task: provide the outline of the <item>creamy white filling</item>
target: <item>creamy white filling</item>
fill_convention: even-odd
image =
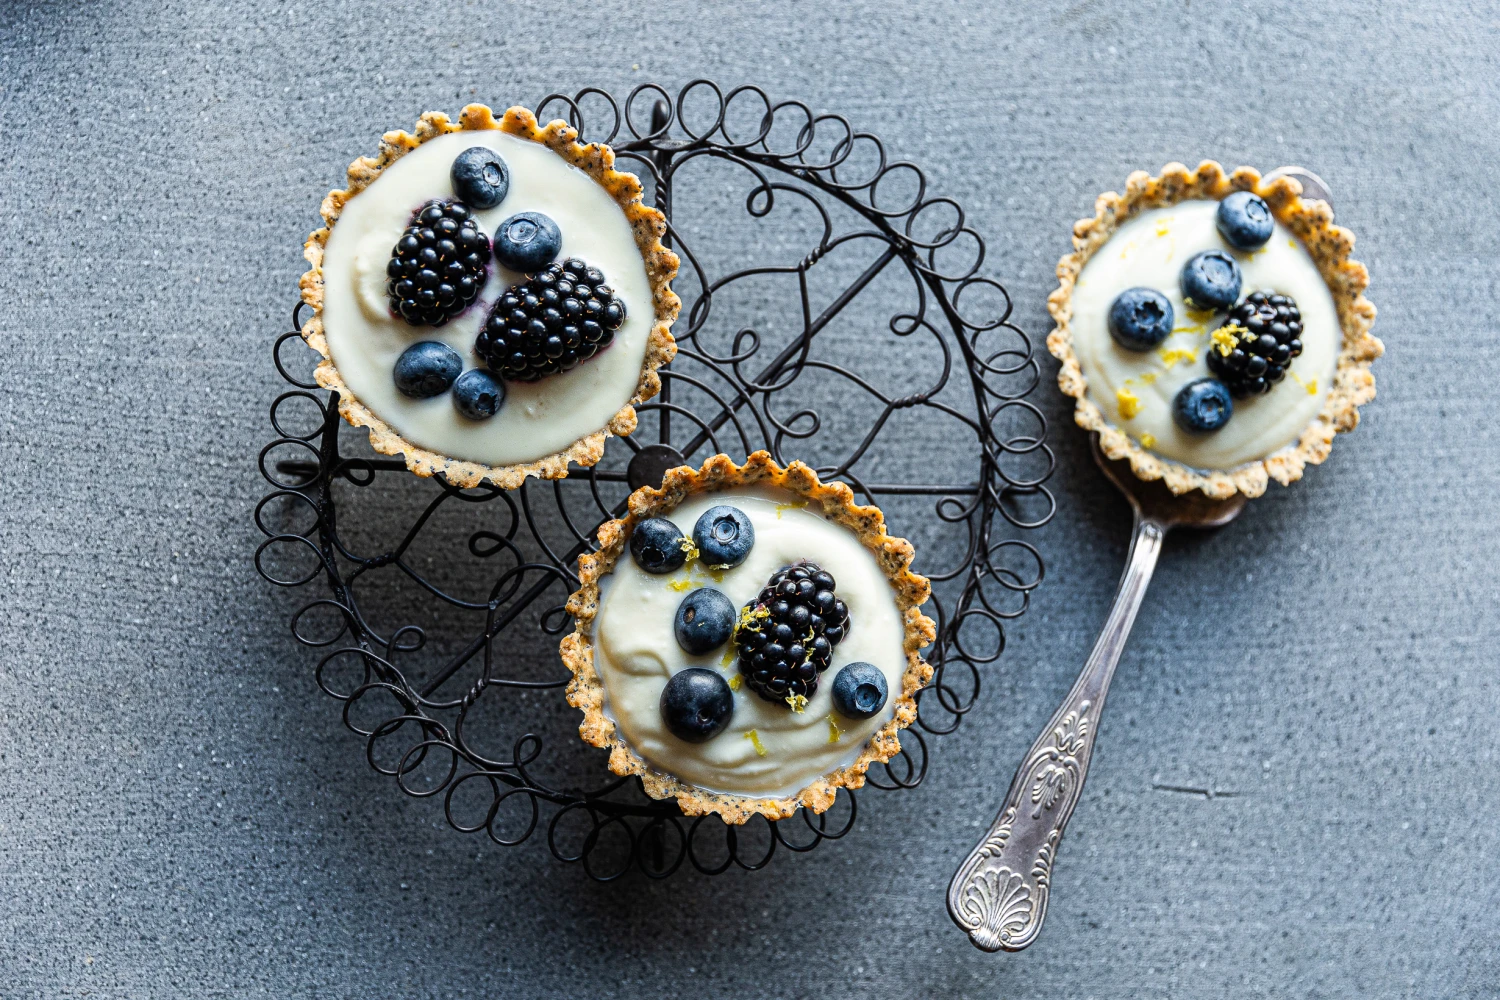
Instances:
[[[906,665],[903,623],[889,582],[853,532],[793,503],[790,495],[762,492],[694,496],[667,517],[689,536],[700,513],[722,502],[741,508],[755,525],[755,543],[745,562],[730,571],[713,572],[696,559],[674,574],[650,575],[641,570],[626,553],[605,581],[595,635],[595,665],[606,690],[606,711],[630,746],[655,768],[711,791],[774,796],[790,795],[837,768],[853,762],[875,730],[892,717]],[[689,744],[672,736],[658,711],[662,689],[671,675],[694,665],[718,670],[729,680],[738,674],[732,643],[701,657],[688,655],[675,641],[675,609],[690,590],[707,585],[723,591],[738,609],[753,600],[775,570],[806,558],[834,575],[837,595],[848,605],[852,625],[802,713],[763,699],[744,685],[734,692],[735,711],[726,730],[704,744]],[[884,709],[868,720],[851,720],[835,713],[829,691],[840,667],[855,660],[873,663],[885,675],[890,693]]]
[[[1073,345],[1088,386],[1088,396],[1111,422],[1151,451],[1200,469],[1229,469],[1268,456],[1294,442],[1321,411],[1335,372],[1341,335],[1334,299],[1309,253],[1279,222],[1268,244],[1250,253],[1233,250],[1216,232],[1216,201],[1195,200],[1145,212],[1125,224],[1091,258],[1079,276],[1073,296]],[[1209,374],[1206,359],[1212,333],[1225,314],[1189,312],[1178,284],[1182,267],[1194,253],[1215,248],[1234,255],[1243,273],[1242,295],[1262,289],[1293,296],[1303,316],[1303,353],[1293,361],[1287,378],[1266,395],[1234,402],[1234,414],[1224,428],[1206,435],[1180,430],[1171,416],[1172,399],[1183,384]],[[1112,301],[1123,290],[1137,285],[1158,289],[1174,306],[1175,332],[1157,349],[1139,353],[1118,346],[1108,332],[1107,317]]]
[[[498,131],[462,131],[430,140],[386,168],[378,178],[346,205],[329,238],[323,266],[325,277],[324,328],[332,358],[353,394],[407,440],[445,456],[493,465],[524,463],[547,456],[604,427],[634,393],[654,319],[651,293],[643,259],[623,210],[595,180],[542,145]],[[503,409],[487,421],[471,421],[458,414],[448,393],[429,399],[410,399],[396,391],[391,373],[398,357],[410,344],[433,339],[455,348],[466,360],[466,369],[484,366],[472,347],[490,304],[510,285],[525,278],[492,262],[490,277],[478,301],[460,317],[440,328],[414,327],[391,315],[385,290],[387,262],[414,209],[430,199],[454,197],[449,174],[454,157],[475,144],[494,148],[505,158],[511,175],[508,195],[497,207],[475,213],[482,230],[491,237],[502,220],[520,211],[541,211],[557,222],[562,234],[561,257],[576,256],[601,269],[626,305],[627,319],[607,350],[572,370],[532,383],[511,383]]]

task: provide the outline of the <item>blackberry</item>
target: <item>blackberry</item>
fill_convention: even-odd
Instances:
[[[536,272],[524,283],[513,286],[495,302],[474,346],[492,370],[508,381],[533,382],[574,367],[608,346],[626,318],[625,304],[606,283],[604,272],[573,257]]]
[[[847,634],[850,623],[847,605],[836,597],[834,577],[814,563],[805,561],[776,571],[756,599],[743,608],[735,635],[738,651],[738,668],[746,684],[765,701],[784,702],[799,713],[817,689],[819,677],[830,665],[832,650]]]
[[[412,325],[440,327],[461,313],[477,298],[486,280],[491,245],[462,201],[433,200],[418,210],[393,250],[387,269],[387,290],[393,312]]]
[[[1266,393],[1284,378],[1291,361],[1302,353],[1302,318],[1295,301],[1289,296],[1257,290],[1229,311],[1226,322],[1215,331],[1207,355],[1208,369],[1225,383],[1234,398],[1243,398]]]

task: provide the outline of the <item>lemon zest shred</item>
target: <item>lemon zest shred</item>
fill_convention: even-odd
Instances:
[[[681,579],[677,580],[673,580],[668,583],[669,588],[678,592],[682,592],[691,589],[694,585],[692,581],[687,579]]]
[[[1160,359],[1168,370],[1172,368],[1180,361],[1191,363],[1197,362],[1198,355],[1196,350],[1189,348],[1163,348],[1158,351]]]
[[[1155,382],[1158,377],[1158,373],[1147,371],[1138,376],[1140,383],[1144,385],[1149,385]]]
[[[839,728],[834,717],[831,713],[826,717],[829,727],[829,737],[828,742],[831,744],[839,742],[843,733]]]
[[[774,508],[777,519],[781,519],[783,511],[795,509],[805,509],[809,503],[805,501],[796,501],[784,503],[777,503]]]
[[[791,694],[786,697],[785,701],[794,713],[801,714],[805,711],[808,700],[805,695],[797,694]]]
[[[1318,383],[1316,378],[1305,381],[1294,372],[1288,370],[1288,373],[1292,379],[1305,389],[1309,395],[1316,395],[1318,390]]]
[[[1127,388],[1121,388],[1116,394],[1121,419],[1128,420],[1136,416],[1141,411],[1141,400]]]
[[[1215,311],[1211,309],[1198,309],[1191,306],[1186,306],[1185,311],[1188,317],[1197,325],[1205,325],[1213,319],[1215,315]]]
[[[742,610],[737,629],[750,629],[755,621],[771,617],[768,609],[760,605],[753,607],[748,606]]]
[[[739,690],[743,682],[742,674],[736,673],[728,679],[728,685],[733,692]]]
[[[1149,433],[1144,433],[1140,435],[1140,445],[1145,448],[1149,449],[1154,447],[1156,443],[1154,436]]]
[[[1295,238],[1289,238],[1288,242],[1288,246],[1294,249],[1298,246]]]
[[[767,751],[760,739],[757,730],[752,728],[743,734],[745,738],[750,740],[758,757],[763,757],[767,756]]]
[[[1215,330],[1212,336],[1213,347],[1218,350],[1221,356],[1227,356],[1238,347],[1241,338],[1249,339],[1249,330],[1235,323],[1227,323]]]
[[[726,650],[720,662],[721,667],[727,667],[732,663],[736,657],[737,653],[734,643],[731,641],[727,646]]]

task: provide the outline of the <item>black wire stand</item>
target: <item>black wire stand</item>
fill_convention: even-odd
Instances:
[[[942,531],[963,539],[952,565],[915,567],[933,581],[938,640],[924,654],[936,671],[897,758],[870,771],[867,785],[887,790],[914,788],[928,771],[927,737],[953,732],[979,697],[982,666],[998,661],[1005,647],[1005,622],[1023,614],[1045,571],[1041,556],[1022,535],[1050,521],[1056,505],[1045,483],[1055,466],[1043,414],[1027,397],[1041,380],[1031,341],[1010,320],[1012,304],[1001,284],[980,274],[986,247],[953,199],[928,196],[926,176],[913,163],[890,160],[879,138],[797,101],[774,102],[755,86],[728,91],[701,79],[672,94],[654,84],[639,85],[622,104],[597,87],[542,99],[537,116],[564,114],[585,140],[609,143],[669,220],[667,242],[682,258],[677,359],[664,370],[661,396],[637,407],[642,422],[633,436],[610,442],[604,463],[554,482],[529,481],[518,490],[462,489],[408,475],[401,460],[375,456],[356,429],[341,451],[338,396],[289,371],[281,348],[300,337],[302,304],[273,348],[276,368],[291,386],[269,409],[276,438],[260,452],[260,469],[275,489],[256,506],[257,570],[272,584],[297,588],[323,578],[329,591],[295,611],[290,624],[298,643],[325,651],[313,672],[319,688],[342,704],[344,725],[365,739],[367,761],[413,797],[441,797],[449,824],[514,847],[542,829],[552,855],[606,881],[635,869],[662,879],[688,863],[704,874],[765,867],[779,847],[800,853],[847,834],[857,821],[856,795],[844,790],[829,813],[735,827],[645,797],[638,780],[609,776],[602,755],[575,738],[561,756],[605,783],[583,788],[550,777],[543,739],[528,729],[501,754],[485,743],[478,711],[494,699],[526,725],[546,715],[535,690],[559,704],[570,676],[555,652],[556,639],[572,628],[563,603],[576,585],[576,557],[595,548],[597,525],[622,514],[629,490],[659,483],[664,470],[723,451],[738,459],[763,447],[780,462],[827,453],[818,475],[844,481],[870,503],[929,497]],[[729,219],[721,210],[684,219],[698,167],[710,162],[744,188],[743,210],[756,247],[778,257],[787,213],[803,220],[810,241],[785,259],[715,275],[709,253],[695,248]],[[968,483],[874,482],[864,469],[900,449],[887,426],[906,410],[945,422],[973,459]],[[892,395],[822,350],[827,333],[878,280],[904,301],[866,338],[910,358],[906,394]],[[744,287],[766,279],[793,282],[798,321],[740,327]],[[483,518],[465,531],[463,559],[427,569],[413,554],[424,530],[453,510]],[[406,590],[395,615],[377,615],[364,596],[373,581],[393,575]],[[356,500],[374,490],[397,498],[382,518],[364,517]],[[800,386],[823,384],[822,407],[797,399]],[[848,415],[861,409],[875,416],[850,432]],[[830,291],[818,286],[825,270],[838,279]],[[707,194],[725,195],[723,173]],[[458,593],[478,579],[478,597]],[[536,656],[516,651],[540,642]]]

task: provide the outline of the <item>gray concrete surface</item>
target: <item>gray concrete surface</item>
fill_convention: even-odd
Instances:
[[[0,387],[0,997],[803,997],[1488,997],[1500,990],[1497,680],[1500,449],[1495,423],[1500,8],[1487,4],[945,3],[796,6],[767,3],[223,2],[0,5],[0,312],[6,360]],[[1220,535],[1172,541],[1119,672],[1087,794],[1065,841],[1048,929],[1028,954],[979,955],[947,921],[942,888],[1092,641],[1124,552],[1127,524],[1049,383],[1037,396],[1053,420],[1061,513],[1041,535],[1049,575],[968,724],[934,745],[931,778],[914,794],[864,796],[861,826],[847,840],[756,873],[596,886],[533,843],[508,851],[449,830],[434,803],[409,800],[368,769],[285,629],[297,596],[266,586],[250,568],[266,406],[279,387],[266,348],[285,323],[318,199],[382,130],[478,96],[500,106],[591,83],[622,90],[647,77],[675,85],[700,74],[763,85],[874,129],[968,208],[1029,332],[1046,334],[1045,297],[1071,222],[1132,169],[1178,159],[1314,166],[1333,184],[1371,272],[1387,352],[1364,424],[1294,490],[1275,489]]]

